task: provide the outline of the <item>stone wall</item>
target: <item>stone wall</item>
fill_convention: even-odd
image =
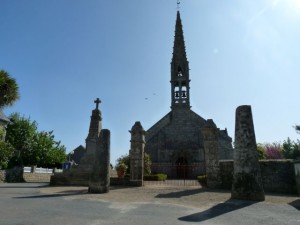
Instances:
[[[34,173],[24,173],[22,172],[22,168],[13,168],[15,169],[7,170],[0,170],[0,183],[9,182],[50,182],[50,178],[52,174]]]
[[[36,173],[23,173],[23,178],[25,182],[50,182],[50,177],[54,174],[50,174]]]
[[[296,185],[294,167],[292,160],[260,160],[259,164],[260,164],[262,178],[264,190],[265,192],[280,193],[289,194],[293,194],[297,193],[296,190]],[[219,162],[220,168],[220,172],[222,187],[225,189],[231,189],[233,176],[233,160],[220,160]]]
[[[0,183],[1,183],[5,182],[6,172],[5,170],[0,170]]]

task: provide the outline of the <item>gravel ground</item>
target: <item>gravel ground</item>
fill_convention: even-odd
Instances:
[[[100,201],[122,203],[149,203],[182,205],[183,206],[199,208],[209,208],[217,204],[228,201],[230,198],[230,192],[222,190],[210,190],[206,188],[198,187],[186,187],[182,186],[178,187],[169,187],[150,185],[152,186],[136,187],[129,187],[117,186],[111,187],[109,193],[103,194],[89,194],[87,191],[87,187],[44,187],[39,189],[42,194],[52,194],[61,195],[67,198],[74,199],[86,199],[96,201]],[[276,204],[296,204],[296,207],[300,207],[300,197],[295,195],[284,195],[266,194],[266,198],[265,203]]]

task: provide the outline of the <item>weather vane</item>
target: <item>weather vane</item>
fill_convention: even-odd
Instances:
[[[180,0],[177,0],[177,10],[181,9],[180,8]]]

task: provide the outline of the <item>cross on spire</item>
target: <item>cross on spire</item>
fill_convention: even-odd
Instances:
[[[98,98],[93,102],[96,103],[96,109],[98,109],[99,105],[101,102],[102,101]]]
[[[180,8],[180,0],[177,0],[177,10],[181,9]]]

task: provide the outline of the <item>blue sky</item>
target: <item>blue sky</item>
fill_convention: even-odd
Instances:
[[[111,129],[111,160],[113,164],[118,156],[129,152],[130,145],[130,136],[129,132],[135,121],[140,121],[145,129],[149,128],[170,110],[171,99],[170,92],[170,66],[173,44],[176,14],[176,0],[129,0],[43,0],[0,0],[0,68],[9,72],[18,81],[21,98],[15,105],[4,110],[6,116],[15,111],[38,122],[39,129],[47,131],[54,130],[55,137],[67,147],[67,152],[71,151],[79,145],[84,145],[88,132],[91,110],[95,108],[94,100],[98,97],[102,100],[100,107],[103,118],[103,128]],[[213,119],[220,129],[227,128],[230,136],[234,138],[235,110],[239,105],[252,105],[257,142],[269,142],[282,141],[289,137],[295,141],[300,136],[294,131],[293,126],[300,123],[299,85],[300,81],[300,44],[300,0],[228,0],[182,0],[180,9],[184,32],[188,59],[190,63],[191,93],[191,109],[206,119]]]

